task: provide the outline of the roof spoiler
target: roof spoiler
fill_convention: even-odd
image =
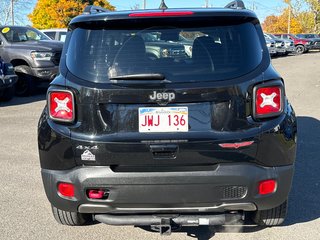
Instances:
[[[96,14],[98,13],[109,12],[109,10],[98,6],[90,5],[86,7],[85,8],[83,14]]]
[[[246,9],[244,2],[240,0],[237,0],[233,1],[226,5],[225,8],[236,9]]]

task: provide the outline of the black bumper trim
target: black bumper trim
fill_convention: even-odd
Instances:
[[[42,170],[42,176],[46,194],[52,205],[62,210],[75,212],[79,211],[89,213],[132,213],[145,209],[153,210],[151,212],[176,210],[179,212],[198,209],[210,209],[207,211],[218,212],[232,210],[247,210],[247,203],[253,203],[259,211],[273,208],[284,202],[288,197],[291,186],[294,169],[293,165],[278,167],[264,167],[247,163],[237,164],[219,164],[215,170],[211,171],[185,172],[118,173],[114,172],[108,167],[80,167],[65,171]],[[221,188],[227,186],[245,186],[248,190],[243,198],[224,199]],[[268,179],[275,179],[277,182],[277,189],[275,193],[262,196],[258,194],[258,182]],[[67,182],[75,184],[75,197],[72,199],[61,198],[57,193],[57,186],[59,182]],[[92,200],[87,198],[86,193],[87,189],[98,189],[100,188],[108,190],[109,195],[107,200]],[[245,206],[236,205],[245,203]],[[213,209],[216,205],[221,207]],[[230,206],[238,206],[235,208],[230,208]]]
[[[235,211],[240,211],[238,210],[247,211],[254,211],[257,209],[254,203],[231,203],[229,204],[223,204],[214,206],[202,207],[192,207],[170,208],[117,208],[111,209],[113,208],[107,205],[89,204],[83,204],[79,206],[78,211],[81,213],[107,213],[111,212],[124,213],[149,213],[158,212],[169,213],[167,212],[173,213],[202,212],[212,212]]]
[[[173,216],[168,215],[164,216],[148,215],[130,215],[132,216],[121,215],[99,214],[95,216],[95,220],[109,225],[120,226],[126,226],[130,225],[139,226],[162,225],[164,219],[168,219],[170,224],[175,224],[181,226],[202,226],[200,225],[208,226],[230,224],[233,222],[238,221],[242,219],[242,214],[226,214],[204,215],[171,215]]]

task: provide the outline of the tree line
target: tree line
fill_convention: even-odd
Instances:
[[[286,6],[279,15],[271,15],[266,18],[262,25],[265,32],[272,33],[285,33],[289,32],[294,34],[303,33],[320,33],[320,0],[283,0]]]

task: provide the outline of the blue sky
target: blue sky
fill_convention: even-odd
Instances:
[[[285,5],[282,0],[243,0],[247,8],[252,9],[253,7],[259,18],[262,22],[268,15],[275,14],[275,15],[279,14]],[[165,1],[169,8],[178,8],[197,7],[201,7],[205,5],[205,0],[165,0]],[[143,0],[133,0],[129,1],[119,0],[110,0],[108,1],[118,9],[116,10],[127,10],[134,6],[137,4],[139,4],[141,8],[143,4]],[[229,3],[232,0],[209,0],[209,6],[218,7],[222,7]],[[147,4],[147,8],[158,8],[160,4],[161,0],[146,0]],[[34,9],[25,9],[22,14],[25,16],[30,13]],[[30,24],[26,16],[22,22],[26,24]],[[29,1],[35,3],[37,0],[31,0]]]
[[[266,16],[273,14],[278,14],[285,5],[282,0],[244,0],[246,7],[252,9],[253,5],[255,6],[255,11],[260,19],[260,20],[264,20]],[[165,1],[169,8],[174,8],[195,7],[201,7],[205,5],[205,0],[167,0]],[[129,9],[136,4],[139,4],[142,8],[143,0],[124,1],[122,0],[110,0],[109,2],[113,5],[117,7],[117,10]],[[218,7],[222,7],[229,3],[232,0],[209,0],[209,6]],[[160,4],[161,0],[146,0],[147,4],[147,8],[158,8]]]

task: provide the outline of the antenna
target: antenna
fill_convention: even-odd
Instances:
[[[163,10],[167,10],[168,9],[167,5],[166,5],[164,0],[162,0],[160,5],[159,8],[159,9]]]

